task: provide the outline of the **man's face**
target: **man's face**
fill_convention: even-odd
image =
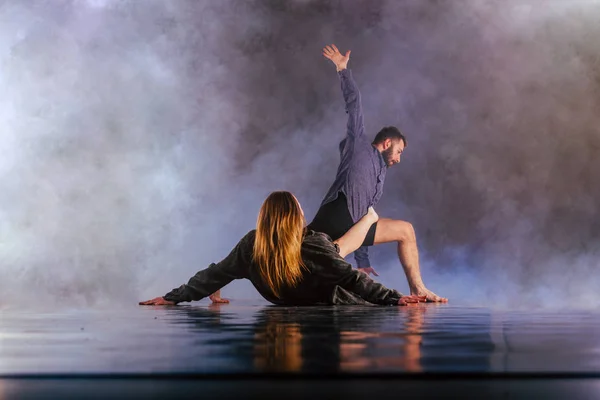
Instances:
[[[381,153],[387,166],[389,167],[400,162],[401,155],[404,150],[404,140],[397,140],[387,139],[384,143],[384,149]]]

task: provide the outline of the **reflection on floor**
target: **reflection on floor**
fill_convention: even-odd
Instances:
[[[203,302],[177,307],[144,307],[115,310],[66,310],[44,313],[2,311],[0,333],[0,398],[46,395],[80,387],[85,392],[98,387],[96,394],[117,395],[109,391],[121,388],[121,392],[144,393],[151,387],[164,395],[193,386],[230,396],[240,387],[230,382],[245,382],[246,394],[261,395],[263,389],[275,390],[274,382],[263,379],[289,380],[287,388],[298,386],[288,397],[310,395],[312,389],[335,393],[343,389],[346,397],[355,398],[377,392],[385,398],[411,389],[416,394],[438,389],[438,396],[452,394],[473,384],[490,395],[516,394],[517,388],[547,390],[547,398],[563,393],[560,388],[569,387],[570,400],[582,389],[587,398],[600,396],[600,314],[590,311],[498,311],[482,308],[429,304],[406,307],[278,307],[238,301],[228,305],[213,306]]]

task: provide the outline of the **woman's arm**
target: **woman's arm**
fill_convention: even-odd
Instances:
[[[169,292],[165,296],[138,303],[141,305],[173,305],[181,302],[199,300],[214,293],[235,279],[248,278],[248,269],[251,262],[251,255],[254,238],[254,230],[242,238],[239,242],[227,257],[218,263],[213,263],[207,268],[196,273],[187,283]]]
[[[338,254],[332,242],[323,237],[319,242],[315,242],[311,250],[313,262],[322,268],[316,268],[314,272],[318,274],[319,278],[327,281],[357,295],[370,303],[384,305],[406,305],[410,303],[424,302],[426,297],[410,296],[406,296],[393,289],[390,289],[372,279],[366,274],[355,269]]]

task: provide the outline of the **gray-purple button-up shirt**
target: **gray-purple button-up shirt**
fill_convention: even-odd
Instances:
[[[346,111],[348,117],[346,137],[339,144],[340,162],[335,180],[322,202],[321,206],[335,200],[341,191],[346,197],[348,207],[351,217],[355,223],[367,213],[368,207],[376,205],[382,196],[387,167],[384,159],[380,152],[372,145],[372,141],[365,136],[364,121],[360,93],[349,69],[345,69],[339,72]],[[358,267],[367,267],[371,265],[368,256],[368,248],[364,246],[355,251],[355,257]]]

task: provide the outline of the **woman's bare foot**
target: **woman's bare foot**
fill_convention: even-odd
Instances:
[[[341,257],[345,257],[352,252],[359,248],[363,242],[371,226],[378,221],[379,217],[373,208],[374,207],[369,207],[367,213],[360,218],[342,237],[334,241],[333,243],[338,245],[339,249],[338,253],[339,253]]]
[[[377,213],[374,209],[373,207],[369,207],[368,210],[367,214],[366,214],[369,218],[374,223],[378,221],[379,217]]]
[[[212,302],[214,304],[227,303],[231,302],[227,299],[221,298],[220,294],[221,294],[219,289],[218,291],[217,291],[209,296],[209,298]]]

